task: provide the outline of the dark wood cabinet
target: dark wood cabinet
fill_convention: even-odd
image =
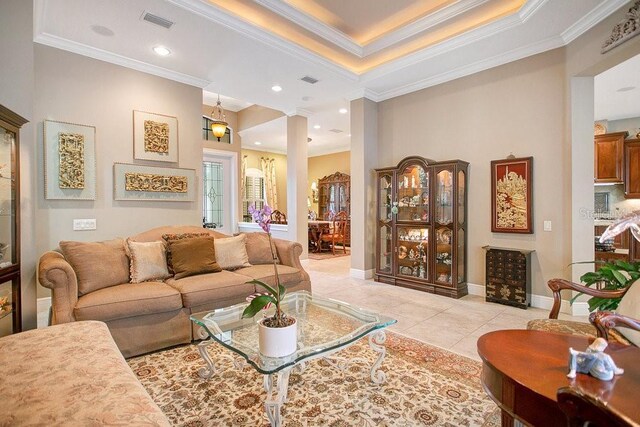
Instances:
[[[629,132],[619,132],[594,136],[594,158],[595,162],[594,175],[594,183],[623,183],[623,178],[624,141]]]
[[[624,142],[624,178],[625,198],[640,198],[640,139],[632,139]]]
[[[460,160],[439,162],[415,156],[404,159],[395,167],[377,169],[377,209],[376,267],[375,280],[382,282],[458,298],[467,294],[467,183],[468,163]]]
[[[631,236],[629,242],[630,249],[629,250],[629,258],[631,261],[640,262],[640,241],[636,240],[633,236]]]
[[[331,215],[343,211],[347,213],[346,238],[346,244],[350,246],[350,175],[340,172],[336,172],[318,180],[318,219],[331,219]]]
[[[485,246],[486,254],[486,301],[499,303],[525,309],[531,304],[531,255],[532,251],[489,246]]]
[[[20,219],[19,130],[28,121],[6,108],[0,105],[0,336],[22,331],[21,314],[20,252]]]

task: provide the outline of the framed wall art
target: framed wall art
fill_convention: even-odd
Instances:
[[[178,162],[178,122],[176,117],[133,110],[134,132],[134,159],[141,160],[147,160],[176,163]]]
[[[95,144],[96,128],[92,126],[47,120],[45,120],[43,126],[45,199],[90,200],[96,200],[96,167]]]
[[[194,169],[170,168],[135,165],[134,164],[114,163],[114,200],[147,201],[195,201],[196,187],[196,174]]]
[[[491,232],[533,234],[532,172],[533,156],[525,158],[510,158],[491,161],[491,187],[492,221]]]

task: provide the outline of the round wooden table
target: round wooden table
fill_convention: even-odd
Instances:
[[[611,342],[605,352],[611,355],[618,367],[625,369],[624,375],[614,377],[613,381],[600,381],[588,375],[578,373],[576,378],[572,380],[566,377],[568,371],[569,347],[583,352],[593,340],[586,337],[527,330],[502,330],[489,333],[480,337],[477,343],[478,352],[483,362],[482,383],[485,390],[501,409],[503,426],[512,426],[514,418],[532,426],[567,426],[567,420],[557,403],[556,396],[559,388],[569,386],[577,388],[593,396],[598,396],[610,410],[619,412],[635,422],[640,423],[640,349]]]

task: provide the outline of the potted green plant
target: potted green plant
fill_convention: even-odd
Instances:
[[[602,289],[613,290],[625,288],[630,285],[636,280],[640,278],[640,262],[629,262],[621,260],[617,260],[610,262],[600,263],[598,271],[586,273],[580,277],[581,282],[587,287],[591,287],[597,285]],[[587,301],[590,312],[597,311],[615,311],[620,303],[621,298],[608,298],[592,297]],[[570,300],[571,304],[583,293],[579,293]]]
[[[242,318],[252,318],[258,313],[271,305],[276,306],[273,316],[265,317],[259,321],[259,345],[260,353],[268,357],[283,357],[295,353],[297,346],[297,323],[295,318],[287,315],[282,311],[281,304],[286,292],[280,281],[277,266],[277,257],[275,253],[270,230],[272,209],[266,203],[260,211],[253,206],[249,206],[249,212],[268,237],[275,274],[275,288],[259,280],[253,280],[248,282],[264,288],[269,294],[261,294],[252,299],[243,312]]]

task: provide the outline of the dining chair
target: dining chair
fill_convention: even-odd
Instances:
[[[322,246],[322,242],[326,243],[330,243],[333,256],[335,254],[335,249],[337,242],[342,244],[343,251],[346,255],[346,239],[347,217],[347,213],[344,211],[340,211],[333,216],[332,227],[328,233],[321,236],[321,241],[320,246]]]
[[[271,223],[276,224],[287,224],[287,221],[286,214],[278,210],[274,210],[271,215]]]

